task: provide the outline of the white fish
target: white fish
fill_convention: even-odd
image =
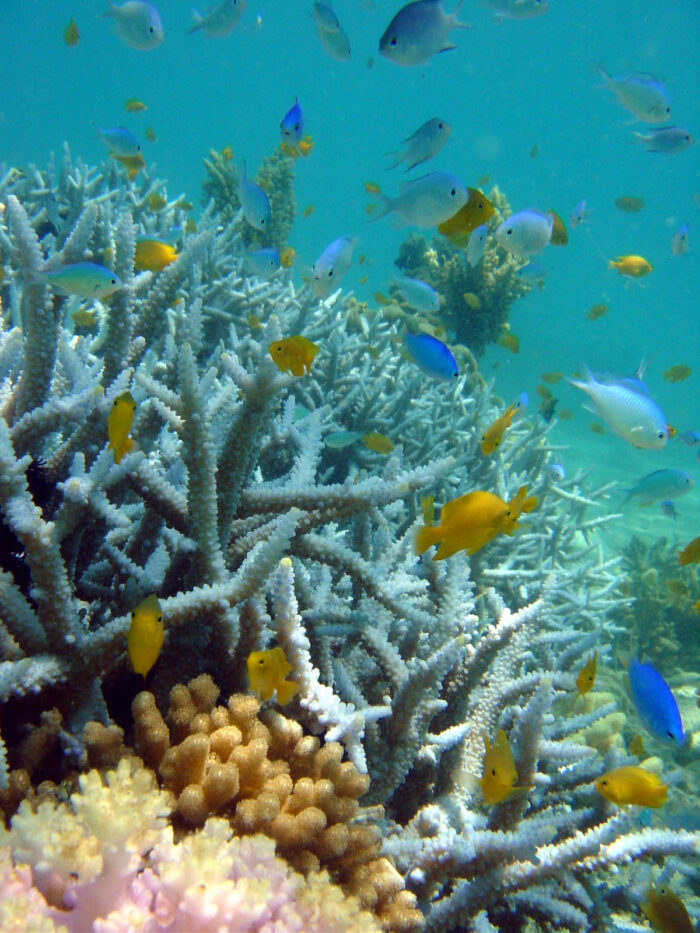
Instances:
[[[573,230],[582,223],[587,222],[591,211],[586,206],[586,201],[582,200],[575,206],[570,215],[570,222]]]
[[[408,224],[424,228],[437,226],[452,217],[469,200],[466,188],[457,176],[446,172],[434,172],[402,184],[401,192],[397,198],[389,198],[381,194],[376,195],[383,202],[383,209],[373,218],[376,220],[388,214],[394,214],[394,226],[402,226]]]
[[[547,474],[552,481],[559,483],[563,481],[566,476],[566,472],[560,461],[549,463],[546,468]]]
[[[243,214],[247,222],[257,230],[264,231],[268,227],[271,214],[271,208],[269,200],[262,188],[247,178],[245,161],[244,159],[242,175],[239,181],[238,194]]]
[[[496,240],[503,249],[520,258],[527,259],[541,252],[550,243],[554,220],[551,213],[547,215],[535,209],[528,209],[514,214],[498,226],[495,233]]]
[[[547,12],[548,8],[548,4],[547,0],[482,0],[480,5],[489,9],[493,10],[496,19],[501,19],[505,18],[509,19],[520,20],[530,19],[541,15]]]
[[[414,310],[425,313],[434,313],[439,311],[441,302],[440,296],[430,284],[422,280],[410,277],[394,269],[393,276],[402,297],[406,303]]]
[[[466,251],[466,256],[468,264],[473,267],[477,265],[481,261],[484,251],[488,235],[487,225],[483,224],[474,229],[470,235]]]
[[[224,37],[230,34],[240,20],[246,8],[246,0],[222,0],[201,14],[196,8],[192,8],[193,20],[192,27],[188,30],[189,34],[202,29],[208,37]]]
[[[625,378],[619,379],[613,376],[594,376],[585,366],[585,379],[581,380],[568,379],[570,383],[588,394],[594,404],[583,406],[588,410],[598,415],[610,428],[614,434],[638,448],[660,450],[666,446],[668,439],[667,422],[660,408],[650,396],[640,378],[636,379]]]
[[[614,76],[609,74],[603,66],[597,66],[608,89],[612,91],[617,97],[622,106],[641,120],[648,123],[657,123],[664,122],[669,119],[671,110],[669,104],[667,92],[662,82],[655,76],[650,74],[634,73],[623,76]]]
[[[338,286],[340,280],[347,272],[351,266],[353,251],[359,239],[358,237],[350,238],[346,236],[337,239],[326,247],[316,261],[312,269],[312,288],[317,298],[324,299],[330,295]]]
[[[686,224],[680,227],[674,234],[672,240],[672,251],[673,255],[677,256],[685,254],[689,250],[688,229],[688,225]]]
[[[410,136],[402,141],[407,144],[402,151],[387,153],[393,160],[388,169],[394,168],[404,161],[408,163],[406,171],[410,170],[419,164],[432,158],[441,150],[448,140],[452,127],[445,121],[438,117],[434,117],[427,121]]]
[[[131,47],[140,51],[152,50],[161,44],[163,40],[163,29],[159,12],[153,4],[142,0],[128,0],[121,7],[109,0],[109,7],[102,15],[106,17],[110,17],[114,20],[113,29],[116,34]]]

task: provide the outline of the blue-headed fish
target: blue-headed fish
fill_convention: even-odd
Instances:
[[[458,6],[452,13],[446,14],[442,7],[442,0],[414,0],[401,8],[395,15],[381,37],[379,44],[380,54],[397,64],[405,66],[423,65],[435,54],[456,48],[448,37],[453,28],[470,28],[458,20],[458,13],[463,1],[459,0]]]
[[[672,240],[672,254],[675,256],[679,256],[685,254],[689,249],[689,229],[687,224],[683,224],[673,235]]]
[[[98,126],[92,120],[92,125],[95,130],[97,136],[107,149],[110,154],[128,158],[136,156],[141,150],[141,146],[134,134],[124,127],[102,128]]]
[[[148,51],[154,49],[162,43],[164,36],[162,22],[157,8],[151,3],[144,0],[129,0],[120,6],[108,0],[108,7],[102,15],[113,19],[113,32],[132,48],[141,51]]]
[[[652,664],[640,662],[632,657],[629,662],[627,670],[630,694],[636,711],[647,731],[660,741],[667,744],[682,745],[685,739],[681,716],[674,696],[665,680]]]
[[[305,123],[302,109],[296,96],[294,104],[287,112],[281,121],[280,126],[280,130],[283,141],[292,146],[297,146],[304,136],[304,127]]]

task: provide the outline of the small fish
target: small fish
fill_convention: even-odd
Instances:
[[[410,359],[421,371],[434,378],[445,380],[457,378],[459,374],[457,363],[449,347],[436,337],[426,333],[412,334],[406,333],[403,339],[406,350]]]
[[[538,153],[538,145],[534,144],[531,149],[530,153],[530,157],[531,159],[535,159]]]
[[[519,354],[520,346],[519,338],[511,332],[506,331],[500,335],[497,341],[497,344],[515,354]]]
[[[157,137],[153,128],[149,126],[146,129],[144,134],[147,141],[152,142],[157,141]]]
[[[167,201],[165,197],[158,192],[151,192],[148,197],[147,201],[149,210],[155,213],[162,211],[167,207]]]
[[[496,20],[508,19],[517,20],[527,20],[542,15],[548,11],[548,0],[481,0],[480,5],[492,10]]]
[[[487,429],[482,436],[480,447],[482,455],[488,455],[497,450],[501,443],[505,431],[510,427],[513,417],[517,410],[517,405],[510,405]]]
[[[234,158],[234,153],[232,148],[229,144],[222,149],[221,154],[225,162],[226,161],[230,161]]]
[[[660,507],[663,514],[674,519],[674,520],[678,517],[678,513],[672,500],[665,500],[661,502]]]
[[[141,51],[149,51],[160,45],[164,38],[162,22],[158,10],[152,3],[141,0],[129,0],[120,7],[111,0],[108,0],[108,9],[101,15],[114,19],[113,28],[114,33],[132,48]]]
[[[581,224],[587,222],[591,211],[587,208],[585,200],[582,200],[575,206],[570,215],[570,222],[573,230]]]
[[[259,331],[263,329],[263,325],[261,321],[256,314],[250,314],[246,319],[248,324],[251,329],[255,331]]]
[[[269,344],[268,351],[276,366],[283,372],[290,372],[294,375],[299,377],[308,373],[312,363],[320,348],[302,335],[296,335]]]
[[[463,294],[463,298],[467,306],[473,310],[477,311],[481,310],[483,304],[481,299],[476,293],[472,292],[467,292]]]
[[[244,218],[255,230],[264,231],[268,227],[271,214],[271,206],[266,193],[261,187],[248,179],[246,172],[246,163],[244,159],[242,175],[239,182],[238,193]]]
[[[568,421],[573,419],[573,414],[570,409],[564,408],[559,411],[558,417],[562,420]]]
[[[375,452],[387,455],[393,452],[395,444],[385,435],[377,432],[371,432],[361,436],[361,440],[364,445]]]
[[[467,246],[466,255],[467,262],[471,268],[478,265],[483,256],[488,236],[488,230],[486,224],[481,224],[473,230],[469,238]]]
[[[64,38],[65,44],[69,47],[74,47],[80,42],[80,34],[77,26],[74,20],[72,18],[64,32]]]
[[[594,433],[600,435],[604,435],[605,433],[604,429],[600,423],[596,422],[589,423],[589,429]]]
[[[697,600],[691,607],[695,614],[700,615],[700,600]],[[700,708],[700,694],[698,694],[698,705]]]
[[[280,131],[283,140],[293,146],[297,145],[304,135],[304,116],[300,105],[296,96],[294,105],[288,110],[280,123]]]
[[[344,235],[331,243],[325,248],[312,267],[312,278],[311,285],[315,296],[320,299],[326,299],[338,286],[340,281],[350,268],[352,261],[353,252],[359,239],[358,237],[351,238]]]
[[[67,265],[57,270],[46,272],[33,272],[32,276],[40,280],[45,281],[53,288],[65,294],[74,295],[85,298],[106,298],[121,288],[123,284],[117,275],[108,268],[92,262],[81,262]]]
[[[115,153],[110,153],[111,157],[127,168],[127,177],[131,180],[136,178],[139,171],[145,168],[145,160],[141,152],[133,156],[122,156]]]
[[[517,278],[528,283],[534,287],[536,285],[541,291],[548,275],[548,270],[541,265],[531,261],[517,270],[515,274]]]
[[[281,267],[281,261],[279,253],[275,248],[261,248],[257,250],[246,250],[243,260],[243,267],[249,272],[263,279],[268,279]]]
[[[140,100],[136,98],[128,98],[125,103],[125,109],[127,112],[134,113],[142,112],[147,110],[147,105]]]
[[[324,49],[329,56],[339,61],[347,61],[351,55],[350,42],[333,10],[323,3],[314,2],[312,11],[316,24],[318,36]]]
[[[141,675],[145,678],[158,659],[163,644],[164,634],[162,610],[156,594],[149,594],[131,613],[131,621],[127,639],[127,648],[130,661],[134,672]]]
[[[692,145],[694,141],[690,133],[683,127],[672,126],[655,129],[650,129],[647,134],[633,133],[634,137],[639,143],[644,145],[645,151],[656,153],[672,154],[680,152]]]
[[[684,364],[679,364],[671,367],[663,373],[663,378],[670,382],[676,382],[683,381],[691,375],[692,371],[690,367]]]
[[[303,210],[302,215],[304,219],[308,219],[315,211],[315,204],[310,204]]]
[[[549,477],[553,482],[560,483],[566,478],[566,472],[562,464],[558,461],[547,465],[546,470]]]
[[[675,499],[690,492],[694,485],[694,479],[684,470],[670,468],[655,470],[641,479],[627,492],[623,505],[633,499],[638,499],[641,505],[647,505],[662,499]]]
[[[679,564],[682,566],[700,562],[700,537],[696,537],[679,553]]]
[[[434,496],[431,494],[420,499],[420,504],[423,521],[427,524],[431,524],[435,519]]]
[[[662,933],[694,933],[694,927],[683,901],[668,888],[664,886],[655,887],[651,886],[640,906],[644,914],[651,924]]]
[[[123,127],[105,128],[101,128],[93,122],[92,124],[100,141],[104,144],[110,154],[125,157],[134,157],[141,151],[141,147],[135,136],[127,129]]]
[[[568,244],[568,234],[563,221],[557,213],[550,209],[549,214],[551,214],[553,221],[550,243],[555,246],[563,246]]]
[[[99,323],[99,318],[95,310],[90,310],[84,307],[80,307],[71,313],[71,318],[77,326],[82,327],[90,328]]]
[[[126,391],[114,399],[110,413],[108,417],[107,431],[109,443],[107,448],[113,450],[114,462],[119,464],[123,456],[133,448],[133,441],[129,436],[133,422],[136,404],[130,392]]]
[[[364,186],[365,192],[371,194],[380,194],[381,192],[380,186],[376,182],[370,181],[365,181]]]
[[[550,243],[554,222],[553,216],[533,209],[528,209],[514,214],[499,225],[495,232],[496,240],[503,249],[521,259],[528,259],[542,251]]]
[[[646,730],[661,742],[680,746],[684,743],[685,737],[680,713],[672,692],[661,674],[651,664],[641,663],[632,657],[629,662],[627,669],[630,693],[635,709]]]
[[[689,598],[690,592],[688,586],[683,581],[675,579],[669,579],[665,581],[665,585],[669,593],[677,602],[684,602]]]
[[[560,371],[553,371],[551,372],[546,372],[541,374],[541,379],[545,382],[549,384],[555,384],[561,381],[563,377],[563,373]]]
[[[400,8],[380,38],[379,53],[395,63],[404,66],[414,66],[424,64],[434,55],[457,47],[449,39],[449,33],[454,28],[470,28],[458,20],[457,16],[463,0],[458,3],[456,10],[449,14],[445,13],[442,7],[442,0],[415,0]]]
[[[281,647],[277,647],[268,650],[251,652],[247,659],[247,669],[251,690],[258,693],[262,700],[269,700],[276,691],[277,702],[282,706],[286,706],[298,692],[300,688],[299,684],[284,679],[292,670]]]
[[[357,442],[362,436],[359,432],[351,431],[338,431],[326,435],[325,440],[325,445],[332,449],[343,449]]]
[[[666,89],[661,81],[655,75],[640,73],[632,73],[628,75],[618,76],[610,75],[602,66],[598,66],[606,87],[616,95],[621,105],[639,119],[649,123],[661,123],[669,119],[671,110]]]
[[[459,245],[486,222],[494,213],[495,209],[493,204],[480,190],[473,188],[467,188],[468,197],[466,202],[450,217],[438,226],[438,232],[445,236],[452,242]]]
[[[454,217],[455,213],[468,202],[467,190],[457,176],[446,172],[433,172],[403,184],[401,192],[396,198],[390,198],[382,194],[376,196],[382,201],[382,210],[375,216],[375,220],[393,213],[395,226],[412,225],[423,228],[435,227]],[[421,3],[427,0],[416,0]]]
[[[653,269],[650,263],[643,257],[636,255],[617,256],[617,259],[608,261],[608,267],[616,270],[618,274],[635,278],[640,278],[650,273]]]
[[[700,442],[700,433],[695,431],[690,430],[678,435],[679,440],[686,446],[691,447],[697,446]]]
[[[427,121],[410,136],[403,140],[406,145],[402,151],[387,153],[393,160],[387,169],[393,168],[404,162],[409,163],[404,171],[409,171],[419,164],[432,158],[443,148],[447,141],[451,132],[451,125],[437,116]],[[373,193],[380,193],[378,187]]]
[[[291,268],[294,262],[295,252],[293,248],[287,245],[280,255],[280,263],[283,268]]]
[[[628,747],[629,754],[642,759],[645,755],[643,740],[641,735],[638,732],[630,741]]]
[[[609,305],[602,303],[600,303],[595,305],[587,312],[586,317],[590,320],[595,320],[605,315],[609,310]]]
[[[672,254],[676,256],[682,255],[689,251],[688,225],[684,224],[673,234],[672,241]]]
[[[441,298],[432,285],[421,280],[407,276],[395,268],[392,272],[394,279],[402,298],[411,309],[424,313],[435,313],[440,310]]]
[[[589,692],[594,686],[597,670],[597,663],[598,651],[596,650],[586,662],[577,675],[576,680],[576,687],[579,695],[583,696]]]
[[[607,800],[619,806],[634,805],[655,808],[661,807],[666,801],[668,785],[663,783],[657,775],[651,773],[636,765],[626,765],[605,773],[595,783],[595,789]]]
[[[202,29],[209,38],[228,36],[241,19],[246,7],[246,0],[222,0],[202,13],[193,8],[192,10],[193,22],[187,34],[191,34]]]
[[[179,255],[171,244],[159,239],[139,238],[136,242],[134,257],[134,268],[139,271],[159,272],[177,259]]]
[[[616,199],[614,203],[617,208],[623,212],[628,213],[639,213],[644,207],[644,202],[642,198],[634,196],[626,195]]]
[[[517,772],[513,756],[504,730],[499,729],[492,746],[489,742],[488,737],[484,735],[485,749],[482,768],[482,777],[478,782],[481,788],[485,803],[490,806],[500,803],[508,798],[512,793],[518,789],[515,785],[517,778]]]

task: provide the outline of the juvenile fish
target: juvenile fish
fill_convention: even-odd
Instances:
[[[451,132],[451,125],[437,116],[427,121],[410,136],[403,140],[406,145],[402,151],[387,153],[393,160],[388,169],[394,168],[403,162],[409,163],[404,171],[409,171],[419,164],[432,158],[443,148],[447,141]]]
[[[243,260],[243,266],[245,270],[263,279],[268,279],[280,268],[281,264],[280,256],[278,250],[274,248],[262,248],[254,251],[248,250],[247,249]]]
[[[672,254],[675,256],[683,255],[689,250],[688,225],[684,224],[673,234],[672,241]]]
[[[451,14],[446,14],[442,8],[442,0],[415,0],[401,8],[393,18],[381,37],[379,44],[379,53],[395,63],[404,66],[414,66],[424,64],[435,54],[457,48],[449,39],[450,30],[457,28],[469,28],[467,24],[460,22],[457,17],[463,1],[459,2],[457,7]]]
[[[473,230],[469,238],[466,253],[466,258],[469,266],[474,267],[479,264],[483,256],[488,236],[487,226],[483,223]]]

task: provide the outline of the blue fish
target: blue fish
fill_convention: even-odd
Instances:
[[[281,135],[283,140],[291,145],[295,146],[303,137],[304,133],[304,116],[297,97],[295,103],[285,115],[280,124]]]
[[[665,500],[660,503],[661,510],[663,514],[676,520],[678,513],[672,500]]]
[[[660,741],[667,744],[682,745],[685,739],[680,713],[674,697],[668,685],[662,676],[651,664],[641,663],[633,658],[628,664],[628,674],[631,698],[637,713],[647,731]]]
[[[97,136],[111,154],[129,158],[136,156],[141,151],[141,147],[135,136],[127,129],[123,127],[105,128],[98,127],[92,120],[92,125],[95,130]]]
[[[678,439],[687,446],[694,447],[700,443],[700,432],[690,430],[678,435]]]
[[[627,493],[622,505],[633,499],[637,499],[641,505],[648,505],[657,500],[670,500],[686,494],[691,491],[694,485],[694,480],[685,470],[667,468],[654,471],[640,479]]]
[[[271,247],[269,248],[262,248],[255,250],[246,250],[243,259],[243,266],[244,270],[264,279],[271,277],[280,267],[281,263],[279,253],[277,249]]]
[[[456,361],[451,351],[442,341],[430,335],[423,333],[417,334],[405,334],[404,341],[410,358],[424,373],[435,378],[446,380],[458,377],[459,373]]]
[[[636,140],[644,145],[645,151],[657,153],[677,153],[692,145],[694,141],[692,135],[683,127],[671,126],[661,128],[649,129],[647,134],[633,133]]]

